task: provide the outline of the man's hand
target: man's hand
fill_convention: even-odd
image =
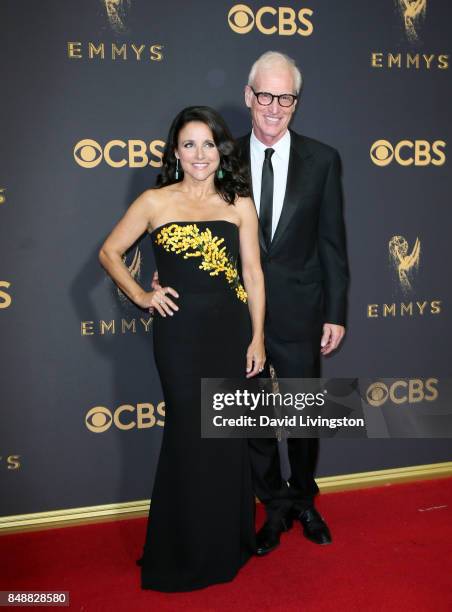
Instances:
[[[323,326],[323,334],[321,340],[321,349],[320,351],[322,355],[326,355],[330,353],[338,347],[343,338],[345,334],[345,327],[336,324],[326,323]]]

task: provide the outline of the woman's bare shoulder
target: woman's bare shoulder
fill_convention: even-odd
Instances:
[[[158,209],[166,204],[171,197],[173,190],[171,189],[172,185],[159,188],[155,187],[145,190],[137,199],[145,206],[154,210]]]
[[[241,220],[245,220],[251,217],[257,216],[256,209],[253,201],[251,197],[237,197],[237,198],[234,204],[238,215],[240,216]]]
[[[167,187],[161,187],[163,188],[156,187],[152,187],[147,189],[139,196],[141,199],[150,203],[156,202],[156,204],[167,197]]]
[[[237,196],[235,201],[234,203],[237,208],[246,208],[253,207],[254,209],[254,203],[251,197],[249,196],[246,197],[242,196]]]

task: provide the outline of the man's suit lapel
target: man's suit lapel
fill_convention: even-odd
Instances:
[[[250,139],[251,133],[244,138],[244,145],[242,150],[244,159],[247,164],[249,171],[249,177],[251,192],[253,195],[252,177],[251,166],[250,143]],[[259,241],[261,249],[265,252],[267,252],[267,248],[261,226],[259,221],[258,226]]]
[[[299,207],[303,205],[304,195],[309,189],[310,179],[310,175],[312,168],[312,161],[310,152],[305,145],[302,137],[291,131],[291,145],[288,171],[285,195],[282,209],[278,224],[269,248],[267,249],[260,223],[258,228],[259,234],[259,240],[261,248],[265,253],[273,251],[280,242],[293,217],[294,214]],[[251,133],[248,133],[241,141],[243,145],[242,150],[243,159],[248,165],[251,189],[252,191],[252,180],[250,146],[250,139]]]
[[[281,215],[270,246],[270,251],[273,251],[278,245],[285,233],[297,209],[303,205],[304,198],[304,194],[309,188],[312,165],[311,154],[303,145],[303,141],[298,135],[291,132],[291,145],[286,188]]]

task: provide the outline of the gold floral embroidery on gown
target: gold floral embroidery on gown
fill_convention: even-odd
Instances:
[[[228,282],[232,286],[241,302],[247,302],[247,294],[240,280],[236,266],[229,256],[225,246],[221,246],[225,239],[214,236],[209,228],[201,232],[196,224],[184,225],[184,226],[174,223],[161,229],[156,237],[156,243],[163,246],[166,251],[178,254],[183,253],[184,260],[190,257],[199,257],[203,259],[198,269],[207,270],[211,276],[217,276],[223,272]]]

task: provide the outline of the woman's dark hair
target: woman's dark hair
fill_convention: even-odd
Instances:
[[[162,159],[162,169],[156,180],[156,187],[159,188],[182,181],[183,171],[179,163],[179,178],[175,179],[176,164],[175,149],[177,148],[179,132],[187,123],[194,121],[201,122],[207,125],[211,130],[215,144],[219,152],[220,158],[220,167],[223,172],[223,178],[219,179],[216,172],[214,178],[214,184],[217,192],[228,204],[233,204],[238,196],[250,196],[250,186],[249,171],[245,163],[240,160],[235,142],[226,124],[220,114],[210,107],[204,106],[193,106],[185,108],[176,116],[171,125]]]

